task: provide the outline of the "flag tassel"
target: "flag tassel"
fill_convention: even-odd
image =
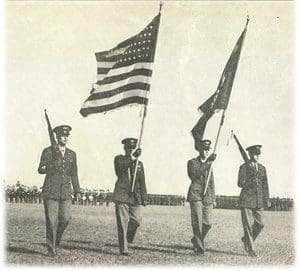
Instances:
[[[161,12],[162,7],[163,5],[163,1],[160,1],[159,12],[160,14]]]

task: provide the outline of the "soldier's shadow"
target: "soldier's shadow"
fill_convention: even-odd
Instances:
[[[192,250],[192,246],[186,246],[174,244],[175,245],[164,245],[160,244],[150,243],[151,246],[162,247],[174,249],[190,250]]]
[[[62,244],[58,247],[60,248],[70,250],[81,250],[86,251],[95,252],[103,254],[112,255],[119,255],[118,253],[110,252],[111,251],[106,251],[101,248],[91,247],[79,246],[66,244]],[[80,243],[79,241],[78,243]]]
[[[76,240],[67,239],[64,241],[68,242],[77,243],[87,244],[91,244],[94,242],[90,241]]]
[[[38,251],[35,251],[35,250],[22,247],[12,246],[7,246],[6,251],[7,249],[7,252],[21,253],[26,254],[33,254],[45,256],[47,254],[42,253]]]
[[[206,249],[207,252],[223,254],[229,255],[242,256],[246,256],[248,255],[244,254],[228,251],[212,249]],[[180,249],[187,250],[187,249],[191,250],[192,248],[192,246],[175,245],[169,245],[153,244],[149,244],[151,245],[159,247],[162,247],[176,249]]]
[[[243,256],[247,257],[245,256],[249,257],[248,256],[247,254],[238,253],[229,251],[220,250],[212,249],[207,249],[206,251],[213,253],[217,253],[230,255],[239,256]]]
[[[153,252],[168,253],[179,254],[182,252],[179,252],[173,249],[172,250],[168,249],[151,248],[147,247],[138,246],[130,245],[129,248],[134,250],[149,251]],[[105,244],[105,246],[112,247],[118,247],[118,245],[114,244]]]
[[[95,247],[91,247],[74,245],[63,243],[61,243],[58,247],[59,250],[59,248],[69,250],[79,250],[95,252],[103,254],[112,255],[119,255],[118,253],[110,252],[111,251],[106,251],[100,248]],[[81,244],[80,243],[89,245],[93,243],[92,241],[88,241],[70,240],[66,240],[63,242],[68,242],[77,243]],[[44,243],[35,243],[41,245],[42,245],[46,247],[46,244]]]

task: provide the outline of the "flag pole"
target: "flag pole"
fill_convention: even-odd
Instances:
[[[224,108],[223,113],[220,122],[218,131],[216,139],[213,153],[215,154],[218,141],[221,129],[224,123],[225,115],[226,108],[225,110]],[[211,175],[212,171],[212,163],[214,162],[211,162],[208,175],[206,179],[206,182],[204,191],[203,196],[205,196],[207,191]],[[247,16],[246,22],[245,29],[246,30],[250,19],[248,14]],[[245,34],[242,43],[243,44],[245,38]]]
[[[225,115],[225,111],[226,111],[224,108],[222,115],[219,126],[217,135],[214,147],[214,151],[212,152],[214,153],[216,152],[217,144],[218,142],[221,129],[224,123]]]
[[[222,115],[219,126],[217,136],[215,141],[213,153],[215,154],[217,147],[218,142],[220,133],[221,131],[222,125],[223,127],[225,116],[225,111],[226,111],[224,108]],[[205,196],[205,195],[207,191],[210,179],[210,178],[212,171],[212,162],[211,162],[208,175],[207,175],[205,187],[203,195]]]
[[[146,105],[144,105],[143,110],[143,115],[142,119],[140,132],[138,140],[138,144],[137,148],[140,148],[141,144],[142,135],[143,135],[144,126],[144,122],[146,115],[146,107],[147,109]],[[134,173],[133,179],[131,187],[131,192],[133,192],[135,184],[136,177],[138,164],[139,160],[138,156],[136,159],[136,161]],[[146,96],[145,97],[146,99]]]
[[[144,123],[147,112],[147,104],[145,103],[143,107],[143,114],[142,119],[140,132],[138,140],[137,148],[140,148],[141,144],[142,137],[144,128]],[[136,160],[134,173],[133,180],[131,186],[131,193],[133,193],[135,185],[136,178],[138,165],[139,159],[137,156]],[[159,12],[159,14],[161,14],[161,10],[163,5],[163,1],[160,1]],[[144,100],[148,97],[147,96],[149,89],[150,86],[148,84],[147,90],[145,95]],[[158,34],[157,35],[158,37]]]

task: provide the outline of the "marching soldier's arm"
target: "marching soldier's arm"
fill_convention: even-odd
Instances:
[[[78,176],[78,172],[77,161],[76,154],[74,151],[74,158],[72,166],[72,170],[71,177],[73,189],[75,194],[78,194],[80,192],[80,188]]]
[[[241,165],[239,169],[238,180],[238,187],[242,188],[246,187],[246,166],[242,165]]]
[[[253,168],[248,164],[244,164],[240,166],[239,173],[238,182],[238,186],[242,188],[255,188],[256,186],[256,181],[255,176],[253,173]]]
[[[193,160],[189,160],[187,166],[188,175],[189,177],[192,181],[192,182],[196,181],[199,177],[197,174],[197,167],[196,167],[194,162]]]
[[[117,177],[121,177],[125,172],[127,174],[129,168],[131,164],[131,160],[121,155],[119,155],[115,157],[114,161],[114,165],[115,173],[117,176]]]
[[[52,161],[52,153],[50,149],[49,148],[45,148],[47,149],[44,149],[41,156],[39,165],[38,169],[38,173],[41,174],[49,174],[54,168]]]
[[[215,187],[214,178],[213,170],[212,170],[210,178],[210,183],[211,191],[212,199],[213,203],[217,203],[216,202]]]
[[[140,163],[140,176],[139,180],[140,180],[141,197],[142,201],[142,205],[146,206],[147,200],[147,192],[145,180],[145,177],[143,165],[144,164]]]
[[[264,168],[264,177],[262,185],[263,183],[263,190],[265,204],[266,202],[268,205],[269,198],[269,191],[268,180],[267,175],[266,168]]]

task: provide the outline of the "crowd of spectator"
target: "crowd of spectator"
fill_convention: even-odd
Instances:
[[[42,194],[41,195],[42,190],[36,186],[21,185],[19,181],[14,185],[5,185],[5,194],[6,202],[11,203],[43,203]],[[112,201],[112,193],[107,189],[106,191],[102,189],[81,189],[81,199],[77,200],[72,194],[72,203],[75,205],[83,205],[100,206],[104,205],[108,206]],[[170,195],[148,194],[147,204],[150,205],[179,206],[184,206],[186,201],[186,197],[179,195]],[[271,206],[267,210],[274,211],[292,211],[294,204],[293,199],[274,197],[270,199]],[[239,209],[239,196],[224,196],[216,195],[216,208],[229,209]]]
[[[148,198],[147,203],[149,205],[157,205],[176,206],[184,206],[186,201],[186,199],[184,196],[178,195],[166,195],[152,194],[148,194]]]
[[[5,190],[5,194],[6,202],[15,203],[42,203],[41,193],[41,189],[40,189],[36,186],[31,186],[31,187],[26,185],[20,184],[19,180],[15,185],[6,185]]]
[[[270,201],[270,208],[269,206],[267,210],[272,211],[290,211],[293,209],[294,205],[293,199],[289,198],[285,198],[273,197],[269,199]],[[239,201],[239,196],[221,196],[217,195],[216,198],[216,204],[217,204],[216,208],[229,209],[238,209],[240,208]]]
[[[6,202],[13,203],[43,203],[42,193],[42,189],[35,186],[28,186],[22,184],[18,181],[15,185],[5,185],[5,194]],[[108,205],[112,200],[112,194],[109,190],[95,189],[81,189],[81,198],[78,202],[72,193],[72,203],[79,205],[102,205],[105,203]]]

